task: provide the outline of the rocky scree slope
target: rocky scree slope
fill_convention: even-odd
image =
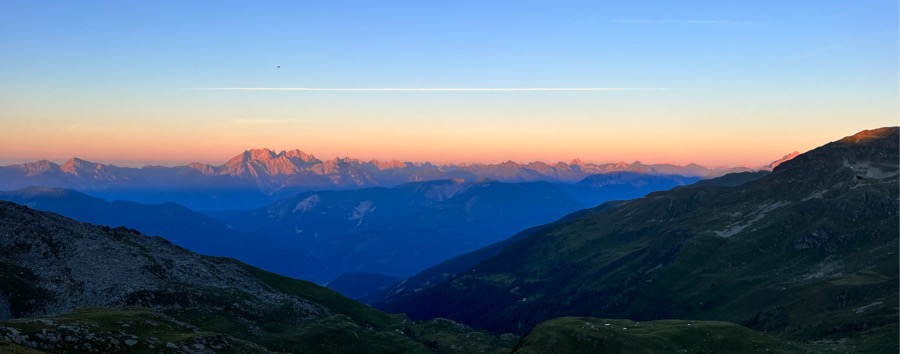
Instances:
[[[34,350],[75,353],[142,352],[178,352],[187,353],[242,352],[424,353],[431,352],[508,352],[519,338],[511,335],[498,337],[446,320],[411,322],[403,316],[385,314],[314,284],[269,273],[230,259],[201,256],[176,246],[159,237],[148,237],[130,229],[94,226],[8,202],[0,202],[0,349],[21,352]]]
[[[162,310],[169,308],[211,306],[205,302],[226,294],[245,297],[245,301],[233,305],[232,311],[250,316],[278,309],[300,321],[324,317],[333,314],[327,308],[307,300],[275,291],[252,275],[243,267],[229,260],[199,256],[158,237],[146,237],[131,229],[100,227],[82,223],[49,213],[40,212],[7,202],[0,202],[0,267],[14,271],[3,271],[4,280],[1,290],[9,305],[4,312],[19,317],[63,313],[79,307],[109,307],[133,305]],[[20,284],[26,289],[16,288],[13,284]]]

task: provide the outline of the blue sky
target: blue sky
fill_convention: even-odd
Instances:
[[[299,148],[318,155],[447,162],[479,162],[583,159],[592,162],[629,161],[723,164],[761,163],[794,150],[808,149],[862,129],[898,124],[898,9],[896,1],[220,1],[216,2],[28,1],[6,0],[0,6],[0,129],[16,137],[0,143],[0,163],[77,156],[125,164],[205,162],[218,163],[248,147]],[[195,90],[220,87],[405,88],[655,88],[622,92],[298,92]]]

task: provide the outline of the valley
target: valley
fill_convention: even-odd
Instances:
[[[71,190],[43,186],[1,193],[0,198],[29,206],[0,201],[0,344],[4,350],[17,353],[46,352],[440,352],[541,353],[551,351],[661,351],[888,352],[897,348],[897,214],[900,129],[884,128],[857,133],[800,155],[768,172],[738,173],[699,181],[666,175],[602,174],[571,184],[452,179],[410,183],[390,188],[305,192],[259,209],[199,213],[178,205],[109,201]],[[263,244],[278,250],[307,270],[348,248],[356,250],[343,260],[369,262],[337,272],[312,274],[345,275],[334,285],[373,308],[315,284],[272,273],[231,258],[203,256],[190,251],[229,253],[229,247],[253,249]],[[401,267],[418,271],[402,272],[379,267],[376,239],[391,240],[406,254],[423,253],[433,262]],[[306,264],[297,255],[297,244],[330,256]],[[445,241],[431,251],[420,243],[399,246],[401,241],[415,241],[419,234]],[[606,201],[585,210],[581,201],[633,193],[633,197]],[[96,226],[32,208],[47,209],[105,226]],[[367,247],[351,247],[355,233],[364,237]],[[308,228],[330,242],[316,244],[316,237],[304,238]],[[145,235],[132,227],[171,237],[172,241]],[[457,232],[432,230],[443,223]],[[236,257],[254,264],[249,253]],[[643,188],[659,188],[646,196]]]
[[[897,354],[900,346],[900,2],[795,0],[569,1],[469,0],[441,1],[344,0],[340,1],[124,1],[0,0],[0,354],[539,354],[674,353]]]

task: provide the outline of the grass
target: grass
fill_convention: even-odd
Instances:
[[[570,315],[647,320],[672,318],[727,321],[798,342],[841,341],[866,344],[867,348],[898,342],[898,332],[875,330],[881,328],[896,328],[898,321],[898,260],[898,190],[896,175],[889,180],[859,180],[843,161],[880,161],[897,165],[896,136],[876,146],[829,146],[804,155],[764,177],[740,186],[698,186],[655,193],[542,229],[446,282],[382,307],[388,310],[408,313],[414,319],[445,317],[495,332],[524,333],[543,321]],[[888,352],[897,346],[885,345]]]
[[[41,354],[46,352],[40,351],[12,343],[4,342],[0,342],[0,353],[11,354]]]
[[[241,266],[254,276],[262,281],[267,285],[281,292],[302,297],[322,305],[337,313],[346,315],[363,324],[369,324],[379,326],[386,326],[395,325],[406,317],[386,314],[369,306],[345,297],[334,291],[310,282],[295,279],[273,273],[242,263],[228,259]]]
[[[186,348],[201,346],[215,350],[220,353],[264,353],[262,347],[220,334],[204,331],[164,315],[140,309],[124,308],[93,308],[79,310],[59,316],[30,319],[19,319],[0,322],[0,331],[4,328],[17,329],[19,335],[43,351],[54,352],[79,353],[83,352],[142,353],[174,352]],[[8,342],[0,344],[18,350],[24,350]],[[21,353],[32,353],[26,350]]]
[[[674,353],[682,352],[699,353],[743,353],[756,352],[779,353],[821,353],[844,350],[844,348],[830,348],[824,345],[813,347],[803,345],[760,333],[732,323],[715,321],[698,321],[664,320],[643,322],[579,317],[566,317],[554,319],[543,323],[532,330],[512,352],[521,354],[542,353]]]
[[[519,339],[514,335],[495,336],[448,320],[435,320],[418,323],[406,320],[389,327],[377,327],[358,323],[346,315],[338,314],[291,326],[280,325],[278,332],[259,331],[251,334],[252,323],[243,323],[224,312],[214,313],[191,310],[162,314],[138,308],[92,308],[78,310],[60,316],[0,321],[0,339],[13,328],[19,336],[29,341],[26,346],[0,341],[0,353],[38,353],[33,347],[50,352],[79,353],[94,350],[111,353],[146,353],[175,352],[201,345],[218,353],[255,353],[268,351],[298,353],[471,353],[508,353]]]

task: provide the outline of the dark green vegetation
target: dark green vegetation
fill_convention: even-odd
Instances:
[[[535,327],[516,347],[512,353],[525,354],[562,353],[764,353],[814,353],[835,352],[844,348],[834,348],[823,345],[802,345],[757,332],[729,322],[703,321],[664,320],[641,322],[592,318],[564,317],[544,322]]]
[[[817,148],[777,167],[773,173],[735,186],[732,182],[663,191],[546,227],[446,282],[381,306],[388,311],[405,312],[416,318],[446,317],[491,331],[524,333],[540,322],[562,316],[585,316],[647,320],[672,318],[727,321],[798,342],[850,343],[856,351],[897,352],[898,334],[898,182],[898,128],[886,128],[863,132]]]
[[[433,266],[415,275],[383,289],[379,289],[360,299],[360,301],[378,306],[389,299],[394,302],[399,302],[405,297],[418,292],[425,288],[436,286],[469,269],[480,262],[495,255],[504,249],[532,235],[546,227],[546,225],[526,229],[507,239],[468,253],[463,254]],[[568,215],[558,220],[554,224],[577,218],[586,214],[589,210],[582,210]],[[595,209],[612,207],[620,202],[608,202]]]
[[[518,354],[561,353],[820,353],[844,353],[851,349],[844,345],[826,344],[802,344],[763,334],[729,322],[668,320],[637,322],[629,320],[615,320],[586,317],[561,317],[538,324],[516,347],[512,352]]]
[[[10,344],[51,352],[113,352],[146,353],[197,351],[202,352],[211,350],[220,353],[261,353],[266,352],[265,348],[252,343],[214,333],[204,331],[165,315],[137,309],[84,309],[60,316],[30,319],[20,319],[0,322],[0,338]]]
[[[230,259],[201,256],[173,245],[158,237],[147,237],[131,229],[93,226],[7,202],[0,202],[0,314],[0,350],[26,352],[27,348],[57,352],[250,352],[411,353],[477,351],[507,353],[516,342],[516,336],[497,337],[447,320],[413,322],[401,315],[390,315],[344,297],[324,287],[274,274]]]
[[[674,187],[677,188],[713,187],[717,186],[720,187],[735,187],[757,180],[771,173],[768,171],[758,171],[754,172],[741,172],[729,174],[720,177],[698,181],[695,183],[689,185]]]

